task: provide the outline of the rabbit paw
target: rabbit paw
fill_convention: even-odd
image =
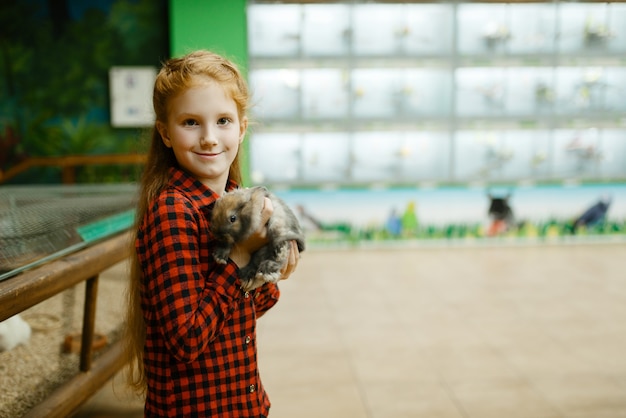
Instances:
[[[272,260],[265,260],[260,264],[255,277],[261,279],[265,281],[275,283],[279,281],[282,276],[281,270],[282,264]]]
[[[243,282],[241,287],[244,291],[248,292],[260,287],[266,283],[266,281],[261,278],[255,277],[250,279]]]
[[[227,263],[229,256],[229,250],[224,248],[217,248],[213,253],[213,257],[218,264],[227,264]]]

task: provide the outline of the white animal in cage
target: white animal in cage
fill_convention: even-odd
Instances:
[[[29,324],[21,318],[19,314],[11,317],[1,322],[0,323],[0,352],[10,350],[21,344],[25,344],[30,339],[31,333],[31,328]]]

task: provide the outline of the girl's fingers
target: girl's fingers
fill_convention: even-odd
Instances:
[[[295,241],[290,241],[290,253],[286,263],[282,271],[282,280],[287,279],[293,272],[297,266],[299,258],[299,253],[297,245]]]

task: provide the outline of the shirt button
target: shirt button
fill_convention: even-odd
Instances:
[[[250,393],[254,393],[256,389],[255,385],[254,384],[249,386],[249,391]]]
[[[250,296],[249,292],[245,292],[244,295],[244,296],[246,299],[250,297]]]
[[[251,338],[250,336],[246,336],[245,341],[246,344],[249,344],[251,342]]]

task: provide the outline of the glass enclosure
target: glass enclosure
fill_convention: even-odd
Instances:
[[[626,3],[605,3],[375,3],[279,4],[253,0],[248,6],[250,82],[254,100],[253,115],[257,123],[250,137],[252,181],[278,185],[305,186],[436,183],[497,182],[622,181],[626,174]]]

